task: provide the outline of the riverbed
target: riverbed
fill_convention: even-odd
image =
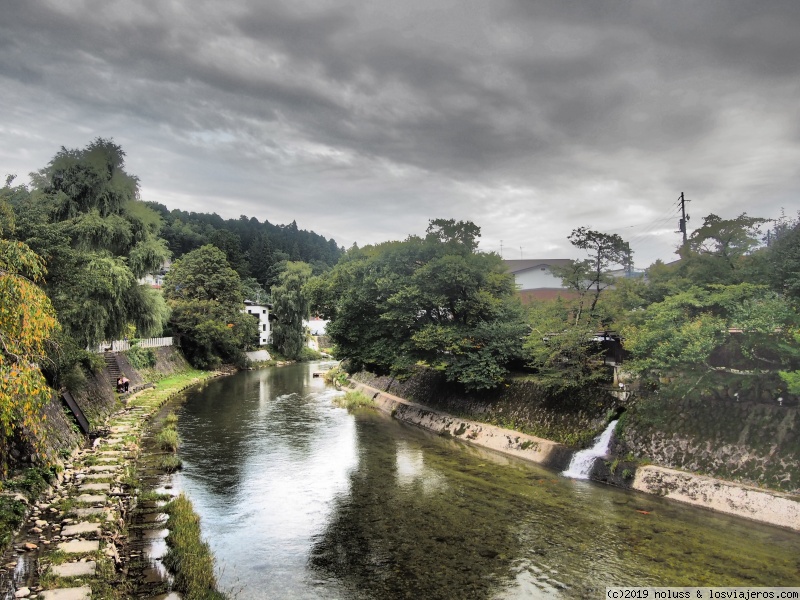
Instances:
[[[608,586],[795,586],[800,585],[800,534],[666,501],[655,497],[570,479],[535,465],[424,432],[369,409],[351,413],[332,404],[336,391],[311,375],[322,368],[316,363],[238,373],[212,382],[191,394],[178,412],[184,470],[173,483],[191,498],[218,563],[221,588],[248,598],[350,599],[373,598],[591,598]]]

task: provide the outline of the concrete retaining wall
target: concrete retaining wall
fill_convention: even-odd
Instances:
[[[637,470],[632,489],[661,496],[724,513],[747,518],[800,531],[800,497],[745,486],[716,479],[656,466],[644,466]]]
[[[413,403],[361,383],[354,383],[353,387],[373,399],[377,406],[397,419],[423,428],[441,435],[447,435],[486,448],[535,462],[556,470],[563,470],[568,465],[573,452],[562,444],[511,430],[454,416]]]

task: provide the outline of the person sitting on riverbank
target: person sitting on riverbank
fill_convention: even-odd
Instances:
[[[127,392],[129,389],[129,380],[124,375],[120,375],[117,381],[117,393]]]

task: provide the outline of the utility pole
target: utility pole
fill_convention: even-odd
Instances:
[[[684,198],[684,192],[681,192],[679,200],[681,207],[681,218],[679,224],[679,230],[683,235],[683,244],[685,245],[687,242],[687,223],[690,219],[690,216],[686,214],[685,207],[685,203],[691,201]]]

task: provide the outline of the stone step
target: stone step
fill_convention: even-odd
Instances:
[[[70,588],[66,588],[44,591],[38,597],[42,600],[91,600],[91,588],[88,586],[81,586],[83,587]]]
[[[98,551],[99,549],[99,540],[70,540],[72,541],[59,543],[57,547],[60,551],[71,554],[86,554]]]
[[[65,563],[51,567],[51,572],[58,577],[71,577],[94,576],[96,571],[96,561],[87,561],[85,562],[77,562]]]
[[[107,496],[103,494],[80,494],[76,499],[76,501],[81,503],[90,504],[105,503],[107,499]]]
[[[79,491],[83,492],[104,491],[110,491],[111,485],[110,483],[87,483],[79,486]]]
[[[85,521],[72,525],[64,526],[61,532],[62,537],[68,537],[91,534],[99,535],[101,531],[99,523]]]

